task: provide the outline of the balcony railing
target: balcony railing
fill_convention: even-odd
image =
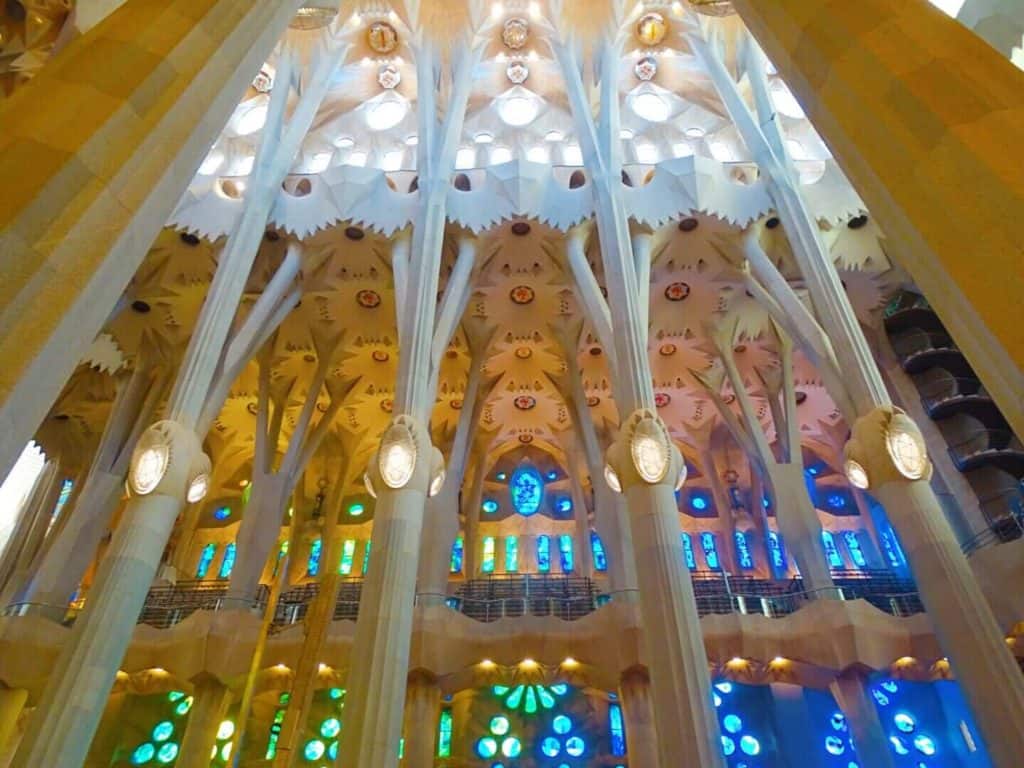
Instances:
[[[824,596],[842,600],[864,599],[883,611],[900,617],[924,611],[912,582],[895,577],[888,571],[833,571],[834,586],[826,596],[804,590],[801,579],[782,581],[730,576],[721,572],[697,571],[691,574],[699,615],[740,613],[779,617],[793,613],[809,601]],[[444,605],[482,623],[525,616],[556,617],[566,621],[576,621],[610,602],[636,602],[637,591],[601,592],[591,579],[567,576],[520,575],[472,580],[459,584],[451,594],[418,594],[415,601],[421,605]],[[171,628],[197,611],[248,610],[261,615],[265,611],[269,590],[263,586],[251,602],[226,597],[226,584],[213,582],[180,582],[175,585],[152,587],[138,622],[159,628]],[[300,585],[283,593],[276,607],[271,629],[274,633],[302,621],[318,592],[319,584]],[[69,625],[78,611],[66,607],[19,602],[6,607],[2,616],[40,615]],[[358,616],[362,579],[348,579],[341,584],[333,616],[334,620],[355,620]]]

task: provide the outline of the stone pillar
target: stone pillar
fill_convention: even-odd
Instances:
[[[1022,290],[1019,264],[1024,238],[1015,216],[994,214],[1020,209],[1024,195],[1024,179],[1003,169],[1024,166],[1024,145],[1005,141],[1007,136],[1024,131],[1024,74],[988,44],[923,0],[880,0],[872,5],[871,23],[865,25],[860,6],[841,0],[827,0],[809,5],[801,0],[734,0],[735,7],[790,88],[892,244],[891,255],[906,270],[926,296],[1015,431],[1024,435],[1024,343],[1017,308]],[[837,39],[835,29],[851,30]]]
[[[42,765],[80,765],[84,760],[156,570],[190,482],[202,472],[209,472],[209,464],[193,431],[173,422],[165,421],[152,426],[142,435],[132,463],[134,467],[146,448],[166,458],[164,473],[147,496],[134,496],[103,560],[84,610],[79,616],[51,673],[38,707],[13,764],[17,768],[27,768]]]
[[[619,691],[626,733],[627,752],[630,765],[646,768],[659,768],[658,745],[657,733],[651,705],[650,680],[645,671],[636,668],[625,671],[620,680]]]
[[[869,691],[866,670],[851,668],[841,674],[830,684],[829,688],[845,717],[856,748],[859,764],[876,768],[894,768],[895,764],[890,743]]]
[[[116,692],[112,692],[107,701],[98,727],[91,743],[83,768],[109,768],[111,757],[118,745],[122,724],[122,711],[125,701],[129,695],[123,689]]]
[[[209,768],[211,752],[216,745],[219,726],[225,719],[232,697],[230,690],[221,682],[211,677],[197,682],[193,693],[194,699],[185,731],[175,765],[179,768]]]
[[[16,732],[19,718],[24,708],[28,698],[28,690],[18,688],[12,689],[3,687],[0,691],[0,755],[4,754],[6,749]]]
[[[468,499],[464,499],[462,505],[464,520],[464,565],[463,572],[467,580],[478,577],[481,559],[481,542],[479,532],[484,477],[486,473],[485,468],[485,458],[482,454],[477,457],[476,464],[474,468],[473,481],[469,492]]]
[[[301,1],[202,0],[132,1],[57,54],[30,83],[19,89],[0,108],[0,242],[5,261],[5,280],[0,290],[0,466],[0,476],[6,476],[134,273],[248,84],[284,30]],[[46,113],[46,129],[40,129],[39,114]],[[160,30],[160,34],[140,34],[140,30]]]
[[[584,492],[578,475],[574,473],[570,480],[572,494],[574,522],[575,522],[574,539],[576,551],[575,556],[575,571],[577,575],[587,578],[592,578],[594,574],[593,553],[591,548],[589,514]],[[585,463],[581,461],[575,466],[580,466]]]
[[[406,768],[433,768],[436,751],[436,742],[441,705],[441,692],[436,680],[433,676],[421,671],[416,671],[409,675],[406,688],[403,731],[404,737],[404,754],[402,765]]]
[[[10,602],[19,600],[23,586],[30,573],[32,564],[44,540],[61,487],[59,462],[52,460],[45,463],[20,513],[19,518],[0,562],[0,606],[5,606]]]
[[[868,487],[882,502],[903,546],[921,598],[987,744],[996,768],[1015,768],[1024,752],[1024,731],[1018,725],[1024,721],[1024,679],[1013,656],[1005,644],[1003,629],[999,626],[925,478],[931,473],[923,437],[911,420],[897,408],[880,407],[857,420],[845,450],[847,473]]]
[[[466,689],[453,695],[451,704],[452,718],[452,747],[453,757],[462,759],[460,761],[456,760],[455,765],[469,765],[478,758],[472,746],[475,734],[473,730],[473,711],[477,696],[477,689]]]

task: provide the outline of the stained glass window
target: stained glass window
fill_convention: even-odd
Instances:
[[[450,563],[450,573],[461,573],[463,568],[464,550],[464,537],[458,536],[453,545]]]
[[[361,570],[362,575],[365,576],[367,572],[370,560],[372,541],[367,539],[364,549],[364,555]]]
[[[773,566],[777,572],[783,572],[786,568],[786,558],[781,536],[777,531],[769,531],[768,536],[768,542]]]
[[[737,558],[740,568],[744,570],[750,570],[754,568],[754,562],[753,555],[750,549],[748,539],[746,533],[736,530],[734,534]]]
[[[859,537],[857,531],[843,531],[842,536],[851,557],[856,567],[861,568],[866,567],[867,563],[865,555],[861,546]]]
[[[483,573],[493,573],[495,568],[495,538],[488,536],[483,538],[483,556],[481,568]]]
[[[320,567],[320,561],[322,553],[322,538],[318,538],[313,541],[308,559],[307,568],[307,575],[314,576],[318,575]]]
[[[451,753],[453,722],[451,708],[446,707],[441,710],[438,731],[438,740],[437,757],[450,757]]]
[[[505,569],[507,573],[513,573],[518,571],[518,536],[507,536],[505,539]]]
[[[51,518],[47,531],[56,523],[60,516],[72,493],[74,486],[74,481],[71,479],[65,479],[62,484],[61,490],[53,512]]]
[[[716,543],[715,535],[710,532],[703,532],[700,534],[701,544],[705,557],[706,564],[710,570],[718,570],[720,566]]]
[[[286,539],[281,541],[273,570],[273,577],[277,576],[282,561],[288,552],[289,546],[289,541]]]
[[[236,557],[236,545],[234,541],[227,545],[221,564],[218,575],[218,579],[228,579],[232,572]]]
[[[594,566],[595,570],[599,572],[603,572],[607,570],[607,560],[602,541],[596,531],[590,531],[591,544]]]
[[[339,566],[339,574],[346,576],[351,575],[354,562],[356,543],[356,539],[347,539],[343,541],[343,547],[342,554]]]
[[[609,703],[609,725],[612,756],[624,756],[626,753],[626,746],[623,717],[620,704],[614,703]]]
[[[288,692],[280,693],[278,707],[274,715],[270,729],[270,734],[268,738],[268,743],[265,755],[265,760],[272,760],[276,755],[277,745],[283,725],[287,707],[290,697]]]
[[[893,531],[891,530],[882,530],[879,532],[881,541],[886,554],[887,559],[891,567],[896,568],[900,568],[904,566],[906,561],[899,543]]]
[[[833,535],[828,530],[822,530],[822,540],[828,562],[830,567],[840,569],[844,568],[844,562],[841,555],[836,546]]]
[[[538,570],[541,574],[550,572],[550,537],[546,535],[541,535],[537,537],[537,556]]]
[[[571,573],[574,569],[574,560],[572,536],[568,534],[561,534],[558,540],[561,568],[563,573]]]
[[[196,571],[196,579],[204,579],[214,558],[216,550],[216,544],[212,543],[208,543],[203,547]]]
[[[529,467],[521,467],[513,474],[509,486],[514,509],[520,514],[526,516],[535,514],[540,507],[543,497],[543,479],[538,471]]]
[[[688,569],[692,571],[696,569],[696,562],[695,555],[692,544],[692,540],[690,534],[682,531],[681,536],[683,547],[685,563]]]

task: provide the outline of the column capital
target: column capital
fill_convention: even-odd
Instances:
[[[915,422],[900,408],[890,405],[880,405],[858,418],[852,426],[851,436],[844,449],[844,471],[851,483],[861,489],[876,488],[891,482],[904,482],[931,479],[932,467],[924,439]]]
[[[140,436],[132,455],[129,472],[128,485],[133,495],[142,496],[154,494],[169,496],[194,502],[200,501],[205,495],[209,485],[209,477],[212,467],[210,458],[203,452],[201,441],[195,431],[175,421],[163,420],[150,425]]]
[[[666,426],[656,412],[648,409],[638,409],[622,422],[617,439],[609,446],[606,454],[605,479],[612,488],[620,493],[635,485],[649,485],[670,484],[677,489],[685,480],[685,464],[679,451],[672,441]]]

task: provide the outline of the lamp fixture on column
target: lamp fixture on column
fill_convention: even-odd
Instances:
[[[385,484],[392,489],[401,489],[409,482],[415,469],[417,458],[417,448],[414,436],[409,426],[399,416],[384,434],[378,456],[378,471]]]
[[[888,453],[896,469],[909,480],[918,480],[924,478],[928,472],[929,463],[926,445],[916,425],[907,415],[898,411],[893,414],[886,431],[885,442]]]
[[[377,496],[376,490],[373,484],[369,471],[364,472],[363,481],[368,494],[376,500]]]
[[[655,418],[645,417],[636,422],[630,442],[630,450],[634,467],[644,481],[651,484],[659,483],[665,478],[671,460],[671,444],[667,434]]]
[[[604,470],[604,478],[609,487],[616,493],[622,493],[622,488],[620,480],[617,474],[610,464],[606,463]]]
[[[446,477],[446,472],[443,455],[437,447],[432,448],[431,477],[431,481],[428,490],[428,496],[431,497],[437,496],[442,490]]]
[[[688,475],[688,468],[685,459],[682,458],[674,490],[679,491],[684,485]]]
[[[202,500],[207,494],[209,487],[210,478],[208,473],[202,472],[194,477],[189,486],[186,496],[188,503],[196,503]]]
[[[142,435],[135,449],[131,464],[131,469],[129,477],[129,484],[131,491],[138,495],[147,495],[153,492],[165,476],[170,460],[170,447],[168,443],[163,437],[162,433],[151,428]]]
[[[855,487],[864,490],[869,489],[869,479],[866,471],[863,466],[853,459],[847,459],[843,464],[844,473],[851,484]]]

